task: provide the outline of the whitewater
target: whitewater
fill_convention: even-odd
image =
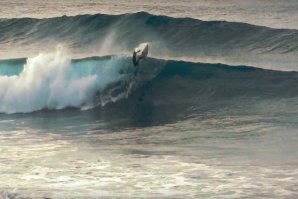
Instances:
[[[53,199],[62,198],[298,198],[297,123],[298,107],[298,27],[297,2],[293,0],[280,1],[237,1],[227,0],[193,1],[107,1],[79,0],[59,1],[28,0],[24,1],[0,1],[0,194],[0,198]],[[149,44],[149,55],[137,70],[134,66],[131,57],[134,48],[145,41]]]

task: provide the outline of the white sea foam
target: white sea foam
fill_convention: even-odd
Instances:
[[[19,75],[9,76],[0,76],[0,112],[10,113],[21,112],[30,112],[47,108],[48,109],[61,109],[67,107],[89,107],[93,105],[96,92],[104,90],[109,85],[122,79],[124,77],[120,73],[122,60],[115,58],[109,58],[106,60],[90,63],[87,61],[83,63],[76,64],[72,64],[67,52],[63,47],[59,46],[54,52],[46,54],[42,53],[32,58],[28,58],[23,70]]]

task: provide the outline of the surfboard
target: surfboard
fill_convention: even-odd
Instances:
[[[149,51],[148,47],[148,43],[141,43],[140,45],[135,48],[133,53],[132,60],[135,67],[139,66],[140,63],[147,58],[148,52]]]

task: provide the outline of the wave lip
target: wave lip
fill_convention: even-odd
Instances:
[[[113,59],[113,57],[102,60],[85,60],[78,63],[77,61],[71,61],[67,54],[62,48],[58,48],[56,52],[48,54],[40,54],[33,58],[29,58],[24,66],[20,65],[14,70],[15,74],[5,74],[0,76],[0,112],[8,113],[25,112],[30,112],[45,109],[62,109],[68,107],[92,107],[94,104],[94,96],[96,92],[101,91],[111,84],[119,81],[125,78],[125,74],[121,74],[121,70],[125,69],[127,65],[124,58]],[[6,67],[6,73],[12,73]],[[21,71],[18,75],[16,71]],[[11,60],[6,63],[9,64]]]

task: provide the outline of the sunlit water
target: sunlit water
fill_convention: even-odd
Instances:
[[[3,196],[12,195],[34,198],[87,198],[118,197],[183,198],[297,198],[298,175],[297,160],[297,123],[281,116],[265,115],[254,106],[249,105],[242,109],[246,114],[238,115],[239,108],[233,109],[223,114],[219,108],[218,112],[207,112],[194,118],[183,121],[155,126],[139,127],[123,126],[127,122],[119,120],[110,125],[94,110],[83,112],[74,110],[64,111],[64,113],[54,112],[37,113],[29,115],[1,116],[0,152],[0,185]],[[276,107],[271,107],[271,113],[277,114]],[[292,110],[287,114],[296,114]]]
[[[144,11],[159,15],[164,15],[176,17],[190,17],[205,20],[220,20],[241,22],[278,28],[287,28],[298,29],[298,13],[297,15],[298,3],[296,0],[285,0],[281,1],[275,0],[268,1],[264,0],[251,0],[247,1],[243,0],[238,1],[230,0],[189,0],[183,1],[173,0],[169,1],[163,0],[147,0],[137,1],[131,0],[127,1],[103,0],[89,0],[85,1],[79,0],[55,1],[39,0],[13,1],[7,1],[5,0],[0,2],[0,17],[3,18],[27,17],[42,18],[66,15],[91,14],[101,13],[112,14],[135,13],[135,12]]]

